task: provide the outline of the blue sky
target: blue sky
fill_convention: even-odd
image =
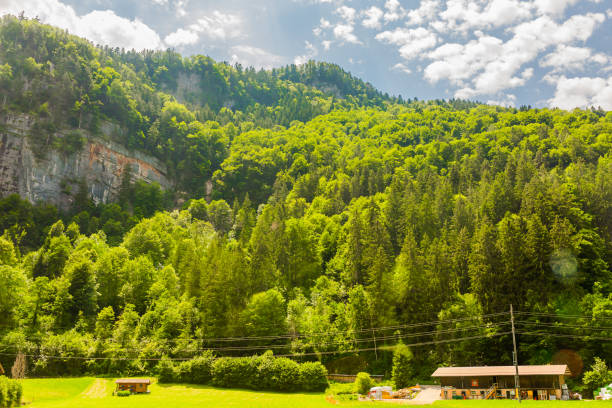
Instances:
[[[173,48],[185,55],[204,54],[219,60],[263,67],[279,66],[314,59],[336,63],[385,92],[422,99],[458,97],[505,105],[557,106],[566,109],[577,107],[599,106],[612,111],[612,2],[608,0],[283,0],[258,1],[231,0],[217,1],[171,0],[0,0],[0,13],[17,13],[21,11],[99,43],[128,48]]]

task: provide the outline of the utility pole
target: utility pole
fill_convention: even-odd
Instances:
[[[511,303],[510,307],[511,323],[512,328],[513,350],[513,360],[515,368],[515,390],[519,403],[521,402],[520,387],[520,382],[518,364],[517,348],[516,343],[516,339],[514,321],[513,307]]]

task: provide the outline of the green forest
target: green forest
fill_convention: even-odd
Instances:
[[[61,376],[89,374],[136,375],[154,373],[162,361],[200,356],[241,357],[272,351],[301,363],[320,360],[329,371],[350,374],[361,370],[390,377],[395,345],[409,345],[412,379],[426,381],[438,365],[501,365],[513,363],[509,308],[514,305],[520,364],[548,364],[570,349],[587,367],[598,357],[612,363],[612,327],[612,113],[600,110],[512,109],[460,100],[421,101],[386,95],[333,64],[313,62],[265,71],[217,62],[203,56],[184,57],[170,50],[138,52],[101,47],[35,20],[6,16],[0,20],[0,134],[9,115],[26,114],[35,122],[30,136],[40,158],[53,148],[71,154],[83,147],[81,128],[96,133],[103,121],[118,123],[123,131],[113,137],[126,147],[153,155],[165,163],[174,186],[168,190],[126,178],[115,201],[96,205],[87,197],[87,185],[74,192],[74,208],[62,212],[48,203],[30,203],[15,195],[0,198],[0,363],[8,369],[19,352],[27,355],[29,376]],[[212,183],[212,194],[207,198],[206,183]]]

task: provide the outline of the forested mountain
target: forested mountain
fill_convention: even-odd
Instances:
[[[166,162],[173,189],[126,179],[116,202],[95,205],[88,199],[86,186],[75,192],[75,207],[67,212],[9,195],[0,201],[0,361],[7,367],[18,350],[29,355],[32,375],[78,374],[82,372],[136,374],[150,371],[159,357],[186,358],[211,348],[217,355],[249,355],[269,349],[304,360],[320,358],[332,371],[364,370],[389,375],[392,347],[400,342],[413,345],[415,378],[427,378],[436,364],[506,364],[512,361],[507,312],[511,303],[517,311],[520,363],[546,364],[562,349],[575,350],[587,364],[596,356],[612,359],[611,343],[596,340],[612,337],[612,113],[590,110],[510,109],[461,101],[400,101],[382,94],[333,65],[315,62],[266,72],[234,67],[199,56],[184,59],[174,52],[128,52],[101,48],[35,21],[4,17],[0,26],[0,84],[2,91],[2,115],[28,114],[38,125],[29,137],[41,146],[41,154],[69,143],[68,156],[83,144],[57,135],[60,128],[96,130],[101,120],[121,125],[115,140],[129,148],[147,152]],[[470,336],[472,341],[444,342]]]

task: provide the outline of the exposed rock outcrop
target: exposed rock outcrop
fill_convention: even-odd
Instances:
[[[129,169],[132,180],[143,180],[147,182],[157,182],[165,189],[171,185],[166,175],[165,166],[155,158],[138,151],[130,151],[120,144],[110,140],[110,132],[113,126],[109,124],[102,126],[102,137],[96,137],[84,131],[85,141],[82,149],[72,154],[65,154],[53,148],[46,149],[44,157],[36,157],[31,145],[31,140],[43,140],[45,137],[27,137],[33,130],[33,120],[25,115],[3,117],[0,129],[0,197],[15,193],[32,202],[42,201],[52,203],[63,209],[69,208],[80,185],[84,182],[93,201],[97,203],[106,203],[114,199],[117,195],[124,177],[124,172]],[[60,138],[65,135],[59,132],[55,136]]]

